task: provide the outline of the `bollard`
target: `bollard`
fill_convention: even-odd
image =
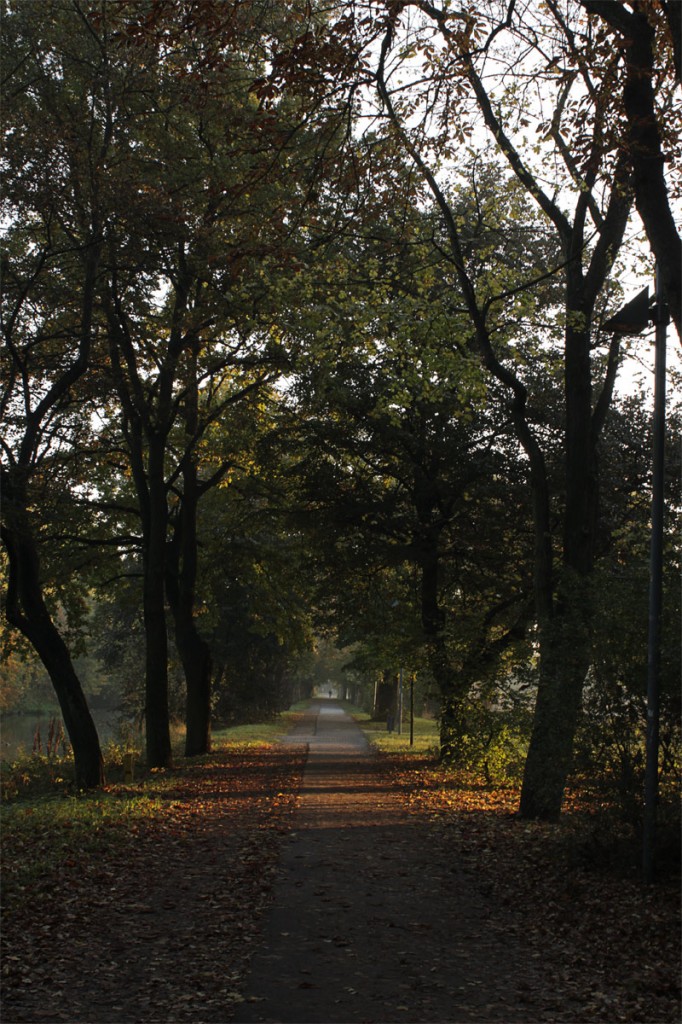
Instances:
[[[124,779],[124,783],[133,783],[134,753],[132,752],[126,752],[123,757]]]

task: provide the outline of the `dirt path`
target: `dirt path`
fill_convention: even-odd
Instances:
[[[560,1019],[551,1012],[540,962],[505,935],[504,918],[469,884],[423,817],[409,814],[400,791],[384,776],[380,759],[372,755],[359,728],[333,701],[315,702],[291,739],[309,744],[309,754],[292,835],[285,846],[261,945],[254,957],[245,990],[247,1001],[235,1010],[238,1024],[261,1022],[314,1022],[318,1024],[369,1022],[528,1022]]]

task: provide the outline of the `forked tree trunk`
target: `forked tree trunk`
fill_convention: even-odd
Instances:
[[[147,765],[151,768],[172,767],[172,750],[170,737],[167,622],[166,609],[166,568],[168,511],[167,488],[165,476],[168,436],[176,416],[174,393],[178,360],[186,343],[183,324],[192,276],[184,264],[184,251],[180,252],[181,279],[174,284],[175,296],[172,325],[168,342],[159,348],[159,365],[154,387],[149,389],[147,377],[118,286],[116,267],[104,295],[104,305],[108,323],[111,363],[123,413],[124,431],[129,449],[130,464],[139,500],[143,537],[143,607],[146,651],[145,662],[145,709]]]
[[[622,39],[626,61],[627,74],[623,94],[628,130],[629,156],[633,170],[636,207],[643,223],[651,249],[657,262],[670,312],[678,333],[682,339],[682,243],[671,204],[666,177],[665,165],[669,158],[665,152],[656,104],[656,82],[661,62],[661,54],[657,53],[656,32],[645,9],[630,11],[623,5],[607,0],[580,0],[585,9],[601,16]],[[682,46],[680,0],[671,0],[660,14],[670,28],[678,85],[680,81],[680,55]]]

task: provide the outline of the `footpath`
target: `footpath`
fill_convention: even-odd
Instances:
[[[284,844],[278,875],[244,990],[246,1001],[234,1010],[237,1024],[336,1024],[380,1024],[428,1022],[463,1024],[470,1022],[534,1022],[559,1019],[543,1009],[549,979],[543,977],[543,965],[505,934],[504,915],[476,890],[470,878],[460,871],[427,820],[409,813],[400,791],[383,776],[380,758],[373,754],[358,726],[333,700],[313,702],[288,741],[308,744],[308,757],[292,833]]]

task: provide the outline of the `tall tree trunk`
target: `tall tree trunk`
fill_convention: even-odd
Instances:
[[[440,706],[439,729],[439,758],[442,763],[450,765],[462,764],[462,741],[467,732],[466,703],[462,697],[449,696],[451,697],[441,697]]]
[[[554,601],[547,592],[544,600],[550,613],[540,619],[539,639],[540,653],[540,674],[533,729],[524,774],[520,810],[524,817],[543,820],[556,820],[560,815],[566,781],[572,765],[573,746],[584,684],[591,657],[591,574],[593,569],[597,487],[595,439],[592,427],[590,349],[589,332],[586,327],[587,314],[573,306],[573,319],[581,326],[567,328],[565,363],[566,424],[565,435],[565,463],[566,497],[562,565]],[[581,287],[579,280],[568,286],[577,292]],[[545,587],[552,582],[550,577],[544,580]]]
[[[145,709],[147,765],[151,768],[166,768],[172,766],[169,714],[168,649],[165,597],[167,508],[166,487],[163,473],[164,443],[161,438],[150,436],[148,470],[148,507],[144,516],[143,587],[143,608],[146,648],[145,663]]]
[[[9,623],[20,630],[33,646],[47,670],[58,699],[74,754],[76,784],[81,788],[95,788],[104,783],[103,762],[98,735],[68,649],[52,619],[44,600],[38,547],[31,525],[29,491],[29,479],[35,467],[43,427],[65,397],[86,371],[90,358],[95,293],[102,243],[97,212],[93,209],[91,230],[82,249],[84,263],[82,314],[79,335],[73,337],[65,347],[74,357],[48,386],[40,401],[29,411],[33,401],[25,403],[25,428],[16,461],[9,457],[9,466],[0,468],[3,523],[0,534],[8,552],[9,566],[6,605],[6,616]],[[32,376],[9,341],[11,330],[8,326],[7,348],[24,383],[25,393],[32,389]],[[55,429],[53,420],[50,429]]]
[[[189,757],[211,752],[211,694],[212,660],[210,648],[197,629],[195,615],[195,588],[197,569],[196,507],[197,503],[196,470],[193,464],[184,474],[184,487],[181,507],[175,524],[172,542],[169,547],[169,562],[167,574],[167,592],[174,621],[176,645],[182,662],[186,685],[186,731],[185,754]]]
[[[201,636],[196,624],[195,610],[198,563],[197,518],[201,491],[198,477],[195,445],[199,430],[198,375],[198,342],[194,341],[188,351],[188,375],[186,383],[185,416],[186,451],[182,466],[183,491],[169,552],[170,561],[167,574],[167,593],[175,624],[175,639],[182,663],[186,682],[186,732],[185,753],[188,757],[209,753],[211,746],[211,695],[212,657],[209,645]]]
[[[396,707],[396,680],[395,673],[389,670],[385,670],[382,674],[382,677],[377,686],[373,715],[375,720],[380,721],[387,721],[390,716],[394,716]]]
[[[421,566],[421,610],[422,626],[426,642],[427,657],[430,671],[438,690],[440,701],[440,760],[448,762],[456,761],[459,744],[464,728],[464,702],[467,692],[448,654],[444,631],[445,617],[439,601],[439,575],[438,538],[432,532],[426,539],[426,549],[423,554]]]
[[[98,734],[67,647],[51,617],[44,600],[40,578],[39,556],[26,511],[16,493],[12,495],[8,480],[3,480],[5,522],[2,527],[2,539],[8,553],[9,567],[6,607],[6,616],[9,623],[21,631],[37,652],[49,675],[61,708],[63,719],[74,753],[76,786],[83,789],[96,788],[104,783],[103,762]]]
[[[187,619],[188,628],[185,632],[176,622],[176,640],[181,657],[187,686],[186,699],[186,731],[185,754],[190,757],[211,752],[211,692],[212,662],[211,653],[208,645],[199,634],[194,623],[194,618]]]
[[[445,12],[429,5],[428,12],[457,56],[472,89],[486,125],[519,181],[552,223],[565,258],[567,322],[565,344],[567,419],[566,431],[565,526],[560,593],[556,601],[546,459],[528,414],[526,386],[505,361],[500,361],[487,324],[487,308],[478,301],[475,282],[469,275],[457,217],[433,170],[395,109],[384,71],[403,5],[397,5],[390,14],[377,66],[377,88],[394,127],[430,189],[441,212],[461,290],[473,325],[472,344],[486,367],[507,390],[516,433],[530,461],[535,540],[535,596],[541,659],[541,670],[534,725],[522,795],[522,813],[531,817],[553,819],[560,813],[563,789],[569,768],[583,685],[589,661],[589,584],[593,554],[596,487],[594,472],[596,446],[613,387],[607,381],[592,413],[590,354],[590,323],[594,307],[621,244],[632,204],[628,177],[629,155],[622,150],[606,177],[610,182],[605,213],[601,203],[596,217],[592,185],[598,178],[603,122],[595,121],[592,157],[595,162],[576,196],[572,220],[536,178],[515,144],[475,63],[478,54],[468,48],[472,37],[453,28]],[[623,5],[595,0],[581,0],[586,7],[612,12],[623,10]],[[590,215],[596,228],[596,241],[588,254],[586,222]],[[555,109],[555,135],[559,136],[565,94]],[[603,106],[594,112],[600,118],[608,108]],[[574,39],[568,34],[565,45],[573,47]],[[507,13],[511,22],[513,3]],[[548,774],[553,784],[545,785]]]

